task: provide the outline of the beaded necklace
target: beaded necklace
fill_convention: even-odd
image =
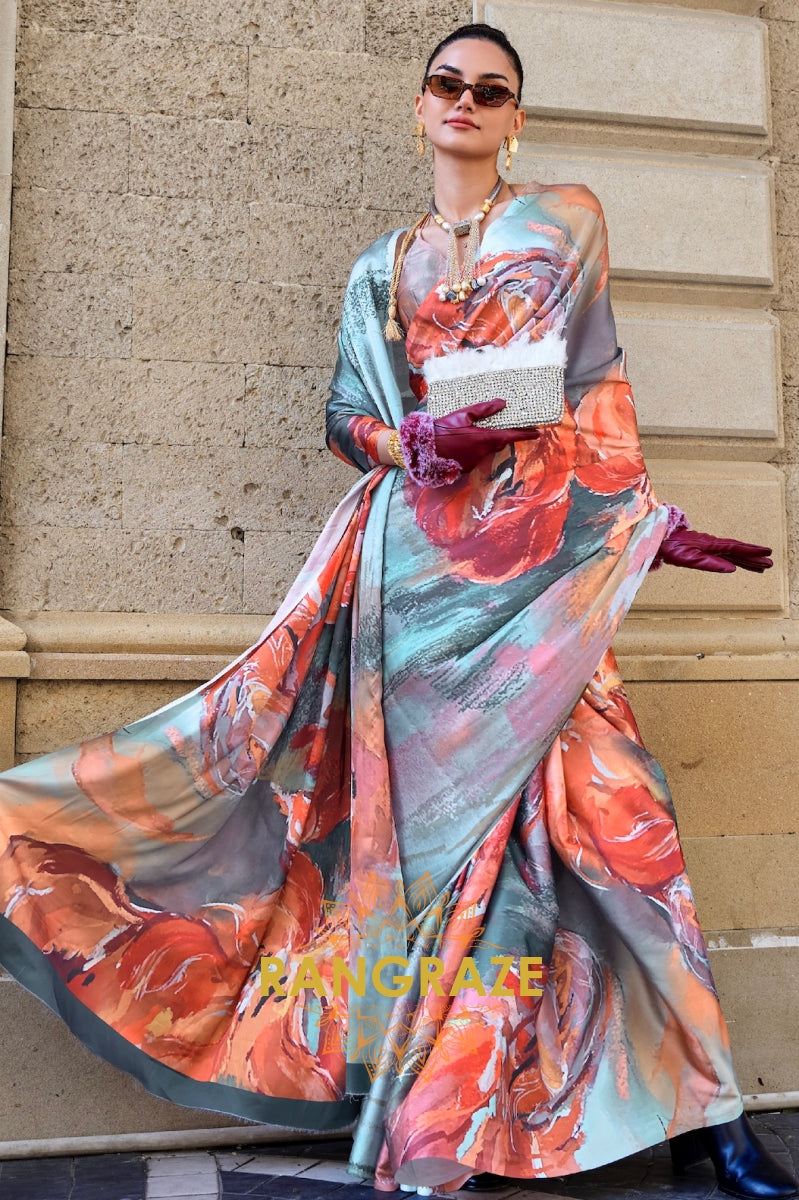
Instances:
[[[430,214],[437,225],[449,234],[446,281],[436,289],[440,299],[456,303],[464,301],[470,293],[485,285],[487,277],[474,274],[480,243],[480,225],[493,206],[502,187],[503,180],[499,177],[496,184],[477,212],[470,217],[451,223],[445,220],[438,211],[433,197],[430,204]],[[460,263],[458,239],[466,237],[463,264]]]
[[[432,198],[429,210],[404,235],[396,255],[389,287],[388,306],[388,319],[384,332],[388,341],[400,341],[403,337],[403,331],[397,319],[398,313],[397,296],[403,263],[409,247],[429,216],[450,235],[446,282],[436,289],[440,299],[455,303],[464,301],[469,294],[486,283],[486,276],[473,276],[480,241],[479,226],[493,206],[502,188],[502,179],[498,178],[497,183],[478,211],[471,217],[455,223],[447,222],[438,211]],[[457,239],[464,236],[468,237],[463,266],[459,264]]]

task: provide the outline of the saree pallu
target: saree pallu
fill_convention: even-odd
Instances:
[[[487,228],[481,245],[487,285],[462,305],[424,296],[401,347],[382,336],[397,234],[381,239],[359,258],[347,289],[328,422],[331,447],[367,472],[335,511],[287,598],[261,639],[215,679],[154,715],[0,775],[0,957],[15,977],[57,1011],[87,1045],[167,1099],[281,1126],[322,1130],[357,1122],[351,1168],[388,1189],[405,1182],[453,1188],[477,1170],[531,1178],[585,1170],[685,1130],[737,1117],[741,1101],[663,774],[640,742],[610,645],[665,532],[666,511],[654,498],[640,453],[631,398],[608,301],[606,239],[601,211],[590,191],[570,188],[532,188]],[[424,360],[460,349],[539,340],[552,333],[568,346],[565,419],[533,441],[515,443],[446,487],[422,488],[394,468],[370,469],[369,438],[424,401]]]

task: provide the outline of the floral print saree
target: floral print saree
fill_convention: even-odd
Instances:
[[[260,641],[211,681],[150,717],[0,775],[0,958],[17,979],[62,1016],[87,1045],[169,1100],[283,1126],[323,1130],[356,1122],[352,1169],[389,1190],[401,1183],[454,1188],[476,1170],[521,1177],[556,1176],[593,1167],[680,1132],[737,1117],[742,1105],[663,774],[642,744],[613,659],[611,642],[664,536],[667,514],[652,492],[638,442],[633,404],[608,300],[606,230],[598,202],[586,188],[532,186],[485,229],[481,250],[486,285],[461,304],[440,300],[434,288],[418,298],[403,347],[383,336],[397,233],[377,241],[357,261],[347,290],[328,417],[330,448],[365,472],[333,514],[299,577]],[[374,461],[374,438],[425,401],[424,362],[460,349],[534,342],[553,332],[567,341],[565,417],[442,487],[425,487]]]

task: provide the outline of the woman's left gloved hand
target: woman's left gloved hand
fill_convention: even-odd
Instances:
[[[672,565],[721,573],[732,573],[738,568],[761,573],[772,566],[771,548],[691,530],[688,519],[683,511],[676,506],[665,505],[668,516],[667,531],[650,569],[657,570],[664,562]]]
[[[773,566],[771,548],[727,538],[722,538],[709,534],[682,528],[667,535],[659,548],[658,560],[672,565],[723,573],[732,573],[739,567],[745,570],[761,573]]]

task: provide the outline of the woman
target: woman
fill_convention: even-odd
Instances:
[[[340,505],[264,638],[211,683],[133,726],[8,772],[0,781],[2,960],[93,1048],[169,1099],[285,1126],[332,1129],[358,1117],[351,1164],[384,1189],[453,1190],[477,1171],[532,1178],[574,1173],[679,1134],[678,1166],[690,1161],[694,1130],[731,1195],[796,1196],[794,1182],[768,1157],[746,1126],[664,780],[642,746],[608,647],[653,558],[717,570],[766,569],[767,550],[686,531],[683,517],[656,502],[647,479],[608,300],[605,230],[599,205],[586,188],[497,183],[496,152],[523,128],[521,63],[500,32],[470,25],[435,48],[416,109],[435,154],[435,212],[407,233],[383,238],[360,257],[347,290],[328,423],[331,447],[366,473]],[[474,421],[505,419],[506,398],[487,395],[499,377],[525,421],[499,430]],[[435,420],[419,401],[451,404],[453,394],[484,397]]]

